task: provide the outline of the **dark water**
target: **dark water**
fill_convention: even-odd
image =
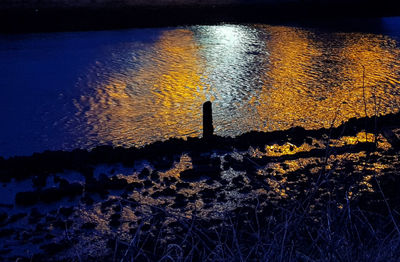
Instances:
[[[384,114],[398,111],[400,106],[400,18],[386,18],[381,20],[379,30],[354,32],[292,26],[250,25],[225,25],[91,32],[0,35],[0,156],[25,155],[46,150],[89,148],[102,144],[129,146],[140,145],[172,137],[200,136],[202,127],[201,108],[203,101],[213,100],[215,130],[218,135],[233,136],[252,130],[277,130],[299,125],[309,129],[337,125],[349,118],[375,114]]]

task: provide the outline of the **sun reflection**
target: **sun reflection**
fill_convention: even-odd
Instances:
[[[117,72],[96,87],[96,96],[89,98],[90,109],[86,114],[88,123],[93,129],[90,133],[95,133],[101,141],[111,141],[115,144],[125,144],[127,140],[132,144],[140,145],[152,140],[151,138],[162,138],[190,136],[200,136],[201,125],[200,110],[202,104],[205,100],[204,89],[208,88],[204,80],[204,76],[199,73],[203,70],[202,59],[198,54],[199,46],[195,43],[192,31],[183,29],[164,32],[152,48],[153,52],[146,53],[144,57],[140,58],[141,64],[124,68],[122,72]]]
[[[77,118],[84,117],[85,125],[81,125],[88,140],[96,144],[110,143],[123,146],[140,145],[173,137],[201,136],[202,125],[201,106],[204,101],[213,100],[213,115],[216,135],[232,136],[253,130],[269,131],[286,129],[295,126],[301,126],[307,129],[336,126],[352,117],[370,116],[397,112],[400,104],[400,92],[396,86],[400,85],[399,64],[400,51],[396,41],[386,36],[355,33],[333,33],[325,34],[294,27],[258,25],[221,25],[216,26],[201,26],[162,30],[156,41],[145,45],[133,41],[111,50],[108,58],[103,61],[96,61],[88,74],[87,84],[94,93],[83,94],[75,103],[79,111]]]
[[[396,61],[399,56],[395,41],[389,38],[377,35],[345,34],[337,34],[335,45],[320,40],[314,33],[294,28],[278,27],[267,27],[272,36],[268,39],[266,52],[270,54],[269,70],[265,71],[263,88],[259,95],[258,112],[259,117],[264,120],[264,130],[283,129],[299,125],[309,129],[324,127],[336,126],[352,117],[363,117],[365,109],[368,116],[385,114],[398,110],[399,106],[398,90],[392,87],[399,84],[398,72],[394,71],[391,61]],[[366,70],[363,74],[363,65]]]

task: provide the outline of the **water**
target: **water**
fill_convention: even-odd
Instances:
[[[201,136],[202,124],[201,108],[204,101],[213,101],[215,133],[219,135],[233,136],[252,130],[276,130],[299,126],[311,129],[338,125],[349,118],[399,111],[400,102],[400,34],[398,18],[381,19],[379,30],[360,32],[346,32],[338,29],[330,30],[297,26],[241,25],[192,26],[175,28],[139,29],[115,31],[7,35],[0,35],[0,156],[26,155],[47,150],[71,150],[75,148],[90,148],[102,144],[125,146],[138,146],[172,137]]]

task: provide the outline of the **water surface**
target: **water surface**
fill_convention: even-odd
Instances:
[[[398,111],[400,104],[400,33],[398,29],[399,18],[382,19],[380,32],[349,32],[294,26],[260,25],[225,25],[90,32],[0,35],[0,156],[25,155],[46,150],[89,148],[102,144],[129,146],[138,146],[172,137],[201,136],[202,123],[201,108],[203,102],[210,99],[213,103],[215,132],[219,135],[234,136],[252,130],[270,131],[299,126],[311,129],[338,125],[349,118],[385,114]]]

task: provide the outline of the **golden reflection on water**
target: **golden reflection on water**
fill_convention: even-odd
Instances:
[[[396,41],[386,36],[362,33],[330,33],[283,26],[249,25],[244,26],[223,25],[219,26],[200,26],[166,30],[161,33],[157,41],[145,44],[146,49],[142,50],[135,41],[120,48],[115,47],[104,63],[97,62],[88,74],[88,85],[94,92],[82,96],[81,100],[76,102],[80,115],[84,115],[88,127],[86,131],[93,144],[108,143],[127,146],[143,144],[172,137],[200,136],[202,127],[201,104],[208,99],[213,101],[215,130],[218,135],[235,135],[252,130],[270,131],[289,128],[293,126],[302,126],[308,129],[335,126],[352,117],[363,117],[367,111],[368,116],[398,111],[400,97],[398,91],[400,50]]]
[[[292,126],[302,126],[308,129],[336,126],[352,117],[364,117],[366,110],[368,117],[375,114],[381,115],[398,110],[399,100],[397,88],[398,82],[398,73],[393,68],[393,64],[398,66],[397,62],[399,51],[394,40],[377,35],[347,34],[334,34],[336,43],[322,42],[311,32],[294,28],[276,27],[270,29],[272,34],[267,47],[270,54],[270,70],[265,72],[263,89],[260,95],[260,102],[258,106],[259,115],[267,121],[266,129],[285,129]]]
[[[96,90],[97,100],[92,100],[90,104],[91,112],[88,113],[88,118],[102,141],[112,141],[121,144],[131,143],[140,145],[153,140],[162,139],[175,136],[179,137],[191,135],[198,135],[201,129],[200,114],[199,110],[205,98],[201,90],[207,86],[199,73],[204,67],[202,60],[198,55],[198,47],[194,41],[193,31],[183,30],[166,31],[154,46],[153,51],[141,57],[142,63],[139,69],[128,68],[127,72],[113,74],[105,83],[100,82]]]

